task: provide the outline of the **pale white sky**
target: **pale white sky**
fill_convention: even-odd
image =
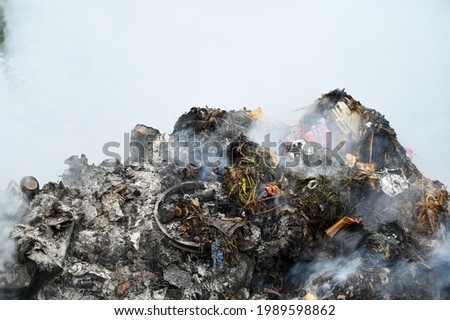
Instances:
[[[10,179],[20,180],[23,175],[35,175],[43,184],[58,177],[66,167],[63,162],[71,155],[85,153],[91,162],[103,161],[102,146],[109,141],[123,142],[123,133],[128,132],[137,123],[144,123],[169,133],[178,116],[193,106],[204,105],[227,108],[260,107],[271,117],[295,122],[294,117],[282,117],[286,112],[311,103],[322,94],[338,87],[343,88],[366,106],[378,109],[391,122],[404,146],[412,148],[417,155],[415,161],[426,175],[450,184],[450,148],[447,139],[450,135],[450,1],[442,0],[418,1],[278,1],[250,0],[246,1],[216,0],[193,1],[107,0],[0,0],[5,6],[8,34],[6,47],[0,59],[0,144],[2,148],[0,163],[0,189],[5,188]]]

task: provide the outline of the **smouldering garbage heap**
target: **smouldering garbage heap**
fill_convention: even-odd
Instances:
[[[10,239],[5,242],[0,277],[0,295],[4,298],[72,299],[271,299],[313,298],[322,299],[437,299],[450,297],[448,232],[449,195],[444,186],[423,176],[397,140],[395,132],[381,113],[365,107],[342,90],[335,90],[324,95],[311,105],[294,127],[280,125],[272,126],[276,132],[264,132],[268,122],[261,110],[224,111],[220,109],[194,108],[180,117],[168,139],[157,130],[138,124],[131,132],[131,157],[124,164],[116,159],[107,159],[99,165],[91,165],[85,156],[73,156],[65,161],[69,166],[58,183],[50,182],[41,187],[30,177],[22,181],[22,188],[12,182],[1,197],[2,215],[8,222],[2,230]],[[257,132],[265,136],[263,141],[251,141]]]

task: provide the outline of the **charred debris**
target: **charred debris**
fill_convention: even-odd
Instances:
[[[66,160],[68,167],[58,183],[49,182],[41,188],[34,178],[25,176],[20,186],[12,183],[5,192],[10,200],[2,206],[18,206],[13,215],[18,221],[9,233],[15,244],[14,254],[0,271],[0,296],[5,299],[300,299],[449,299],[447,226],[449,193],[441,183],[424,177],[409,158],[386,119],[377,111],[365,107],[341,89],[324,95],[308,107],[296,126],[285,128],[284,141],[276,141],[282,146],[274,151],[248,138],[250,131],[267,121],[260,109],[233,111],[206,108],[193,108],[179,118],[168,140],[158,130],[139,124],[131,132],[131,158],[124,164],[113,158],[96,165],[90,164],[85,156],[74,156]],[[210,145],[224,161],[215,163],[194,162],[206,151],[200,148],[168,152],[168,142],[188,141],[193,134],[197,143]],[[345,140],[336,158],[330,148]],[[333,146],[327,141],[332,132]]]

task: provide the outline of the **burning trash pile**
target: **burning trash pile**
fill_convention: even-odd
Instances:
[[[12,182],[1,198],[2,213],[11,221],[1,232],[11,245],[0,266],[0,296],[7,299],[333,299],[449,299],[450,293],[448,233],[449,195],[442,183],[423,177],[397,139],[395,132],[381,113],[364,106],[342,90],[335,90],[324,95],[309,107],[295,126],[277,125],[277,139],[272,139],[268,131],[263,142],[251,138],[269,122],[260,109],[234,111],[206,108],[194,108],[180,117],[168,139],[156,129],[138,124],[131,132],[131,157],[123,163],[116,159],[107,159],[99,165],[89,164],[85,156],[74,156],[66,160],[68,167],[58,183],[49,182],[41,188],[34,177],[25,177],[19,185]]]

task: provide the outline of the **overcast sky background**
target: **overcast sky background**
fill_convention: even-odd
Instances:
[[[123,132],[129,132],[136,123],[143,123],[171,133],[175,120],[191,107],[202,105],[225,108],[260,107],[272,118],[295,122],[297,118],[288,112],[311,103],[322,94],[336,88],[345,88],[354,98],[384,114],[396,131],[402,144],[413,149],[416,154],[414,161],[427,176],[450,185],[450,149],[448,140],[450,131],[450,0],[416,1],[230,1],[70,0],[0,0],[4,4],[7,26],[7,40],[0,58],[0,189],[5,188],[11,178],[19,181],[24,175],[35,175],[42,185],[50,180],[55,181],[65,168],[64,160],[74,154],[85,153],[91,162],[103,161],[102,146],[109,141],[118,141],[123,145]]]

